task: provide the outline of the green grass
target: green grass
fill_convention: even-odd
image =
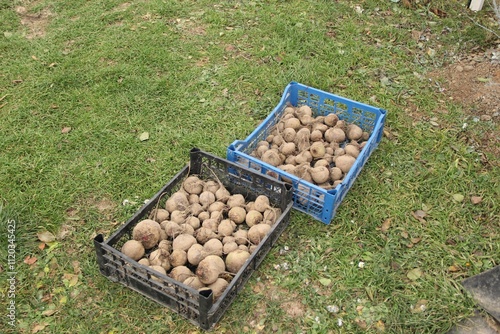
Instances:
[[[492,28],[490,10],[472,14],[456,2],[438,1],[410,10],[390,1],[252,1],[248,2],[170,1],[46,1],[0,1],[0,132],[0,185],[1,225],[4,232],[9,220],[16,220],[16,303],[17,319],[15,331],[2,319],[1,332],[31,332],[38,325],[45,325],[42,333],[196,332],[196,328],[182,318],[138,294],[107,280],[98,272],[92,240],[97,233],[110,234],[137,209],[120,205],[126,199],[139,203],[155,194],[188,160],[188,151],[195,146],[224,158],[226,148],[234,139],[244,139],[278,102],[285,86],[293,80],[388,110],[386,128],[393,136],[384,138],[347,195],[329,227],[295,211],[289,228],[218,324],[216,332],[366,333],[382,328],[389,333],[444,333],[454,324],[473,313],[476,306],[460,285],[461,280],[499,264],[499,165],[483,163],[477,151],[471,150],[466,139],[493,130],[476,123],[463,130],[465,107],[446,99],[422,75],[449,62],[451,55],[493,45],[494,36],[471,21],[466,15]],[[36,233],[46,230],[56,234],[70,232],[51,246],[40,251]],[[38,29],[45,35],[30,39],[30,25],[22,25],[16,7],[24,6]],[[423,31],[431,37],[428,41],[412,40],[412,31]],[[424,209],[428,214],[423,223],[414,218],[411,212]],[[300,308],[300,315],[287,314],[290,301]],[[430,8],[438,8],[449,14],[443,19],[431,13]],[[473,206],[468,198],[473,195],[483,196],[482,203]],[[9,268],[2,261],[1,281],[7,281]],[[422,274],[413,281],[406,275],[417,267]],[[417,312],[411,307],[427,300],[425,311]],[[68,283],[69,274],[79,277],[76,286]],[[31,266],[23,262],[28,255],[38,260]],[[341,308],[335,315],[326,309],[333,304]],[[392,223],[385,233],[380,228],[388,218]],[[440,127],[433,127],[427,120],[436,116]],[[149,132],[150,140],[140,142],[139,134]],[[453,201],[454,193],[466,196],[463,202]],[[7,246],[2,246],[1,257],[7,259]],[[2,245],[8,244],[5,232],[1,233]],[[286,261],[289,270],[275,269]],[[356,4],[365,9],[361,15],[355,11]],[[1,307],[5,309],[8,298],[2,298]],[[60,133],[64,127],[71,127],[70,133]]]

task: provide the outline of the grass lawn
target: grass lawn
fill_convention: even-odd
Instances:
[[[374,333],[443,333],[477,308],[460,284],[463,279],[500,264],[500,174],[497,155],[474,147],[468,139],[499,132],[497,122],[471,122],[467,106],[447,97],[437,82],[427,78],[427,73],[451,64],[458,56],[497,46],[499,27],[488,4],[479,14],[467,10],[465,1],[412,1],[413,8],[404,5],[407,1],[346,0],[332,1],[166,1],[0,0],[0,170],[1,310],[15,301],[15,327],[2,315],[0,333],[196,333],[200,330],[174,313],[99,274],[92,239],[99,233],[109,236],[187,163],[192,146],[225,158],[226,147],[236,139],[244,139],[276,106],[287,83],[295,81],[388,110],[384,137],[328,226],[294,210],[290,226],[213,331],[219,333]],[[15,260],[12,268],[7,260],[12,235],[7,229],[15,223]],[[15,298],[9,297],[11,272],[15,271]],[[40,233],[48,231],[57,239],[45,244]],[[149,134],[149,140],[139,140],[144,131]],[[472,195],[481,199],[476,205],[471,202]]]

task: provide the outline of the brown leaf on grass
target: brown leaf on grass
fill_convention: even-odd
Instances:
[[[73,269],[75,274],[77,275],[81,273],[80,262],[78,261],[72,261],[72,263]]]
[[[478,196],[471,196],[470,200],[473,205],[476,205],[482,202],[482,197]]]
[[[427,308],[427,306],[426,306],[428,302],[427,300],[420,300],[418,301],[417,301],[416,305],[412,308],[411,312],[414,313],[419,313],[424,312]]]
[[[420,42],[420,37],[422,36],[422,32],[421,31],[413,30],[412,29],[411,35],[413,40],[418,42],[419,40]]]
[[[23,262],[29,265],[34,265],[32,264],[36,263],[37,259],[36,257],[32,257],[28,255],[24,258]]]
[[[59,240],[63,240],[71,234],[74,230],[74,228],[73,227],[66,224],[63,224],[60,229],[57,235],[57,239]]]
[[[51,232],[47,231],[45,231],[37,233],[37,236],[39,240],[45,243],[49,243],[55,241],[56,238],[55,237]]]
[[[335,31],[336,30],[330,29],[326,32],[327,37],[331,38],[335,38],[337,34]]]
[[[68,216],[69,217],[75,217],[78,212],[78,209],[76,208],[71,207],[67,209],[66,208],[66,213]]]
[[[63,276],[63,280],[64,284],[68,287],[72,287],[76,285],[78,282],[78,275],[69,273],[64,273]]]
[[[46,246],[47,245],[43,242],[41,242],[38,247],[40,250],[44,250]]]
[[[399,270],[401,267],[397,262],[393,261],[391,261],[391,269],[395,271]]]
[[[386,233],[390,227],[392,218],[386,218],[381,227],[381,231],[384,233]]]
[[[382,320],[378,320],[376,324],[375,323],[375,328],[380,332],[384,332],[385,330],[385,324]]]
[[[225,51],[227,52],[231,52],[236,50],[236,47],[234,46],[235,45],[229,44],[225,46]]]
[[[383,132],[384,137],[385,137],[391,140],[394,138],[394,134],[389,130],[388,129],[384,129]]]
[[[31,333],[37,333],[45,329],[49,324],[47,323],[39,323],[41,324],[36,324],[32,329]]]
[[[42,302],[51,302],[53,298],[54,295],[51,293],[47,293],[49,294],[45,294],[41,299]]]
[[[402,3],[405,8],[411,9],[413,6],[411,1],[409,0],[403,0]]]
[[[461,270],[462,269],[458,266],[456,265],[452,265],[448,267],[448,271],[451,272],[457,272]]]
[[[410,241],[414,244],[415,244],[419,243],[422,239],[421,237],[417,237],[415,238],[411,238]]]
[[[42,315],[45,316],[50,316],[56,313],[58,311],[54,308],[50,308],[52,309],[48,309],[42,312]]]
[[[262,292],[263,290],[263,288],[261,284],[257,283],[253,288],[254,289],[252,289],[254,293],[258,294]]]
[[[70,132],[72,129],[71,127],[63,127],[61,131],[62,134],[66,134]]]
[[[427,214],[425,211],[421,210],[417,210],[413,212],[412,211],[412,216],[419,221],[423,223],[425,223],[426,222],[424,218],[428,215]]]
[[[358,327],[360,327],[362,329],[367,329],[368,326],[367,325],[366,321],[365,321],[361,319],[357,318],[354,320]]]
[[[430,8],[430,11],[437,16],[441,18],[443,18],[447,16],[447,13],[443,11],[438,8]]]

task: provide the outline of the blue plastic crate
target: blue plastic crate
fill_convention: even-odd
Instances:
[[[328,225],[335,215],[337,209],[368,159],[382,138],[383,130],[386,114],[385,110],[345,98],[292,81],[286,88],[279,103],[268,117],[244,140],[236,140],[227,148],[227,160],[281,179],[285,178],[291,180],[293,187],[293,194],[294,208],[307,214]],[[287,103],[297,107],[304,105],[310,106],[313,111],[314,116],[324,115],[335,113],[341,119],[359,126],[370,134],[369,138],[365,147],[361,152],[353,166],[345,177],[342,183],[335,188],[328,191],[320,187],[270,165],[249,155],[256,147],[258,142],[266,139],[273,127],[281,118]]]

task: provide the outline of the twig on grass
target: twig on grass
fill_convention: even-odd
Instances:
[[[471,17],[466,14],[465,14],[473,23],[489,32],[493,34],[497,37],[500,38],[500,35],[494,31],[488,28],[476,21]],[[500,7],[497,3],[497,0],[492,0],[492,4],[493,10],[497,18],[497,20],[500,27]]]
[[[466,14],[465,14],[467,18],[469,18],[473,23],[482,28],[493,34],[497,37],[500,38],[500,34],[499,34],[492,30],[488,28],[476,21],[471,17]]]

